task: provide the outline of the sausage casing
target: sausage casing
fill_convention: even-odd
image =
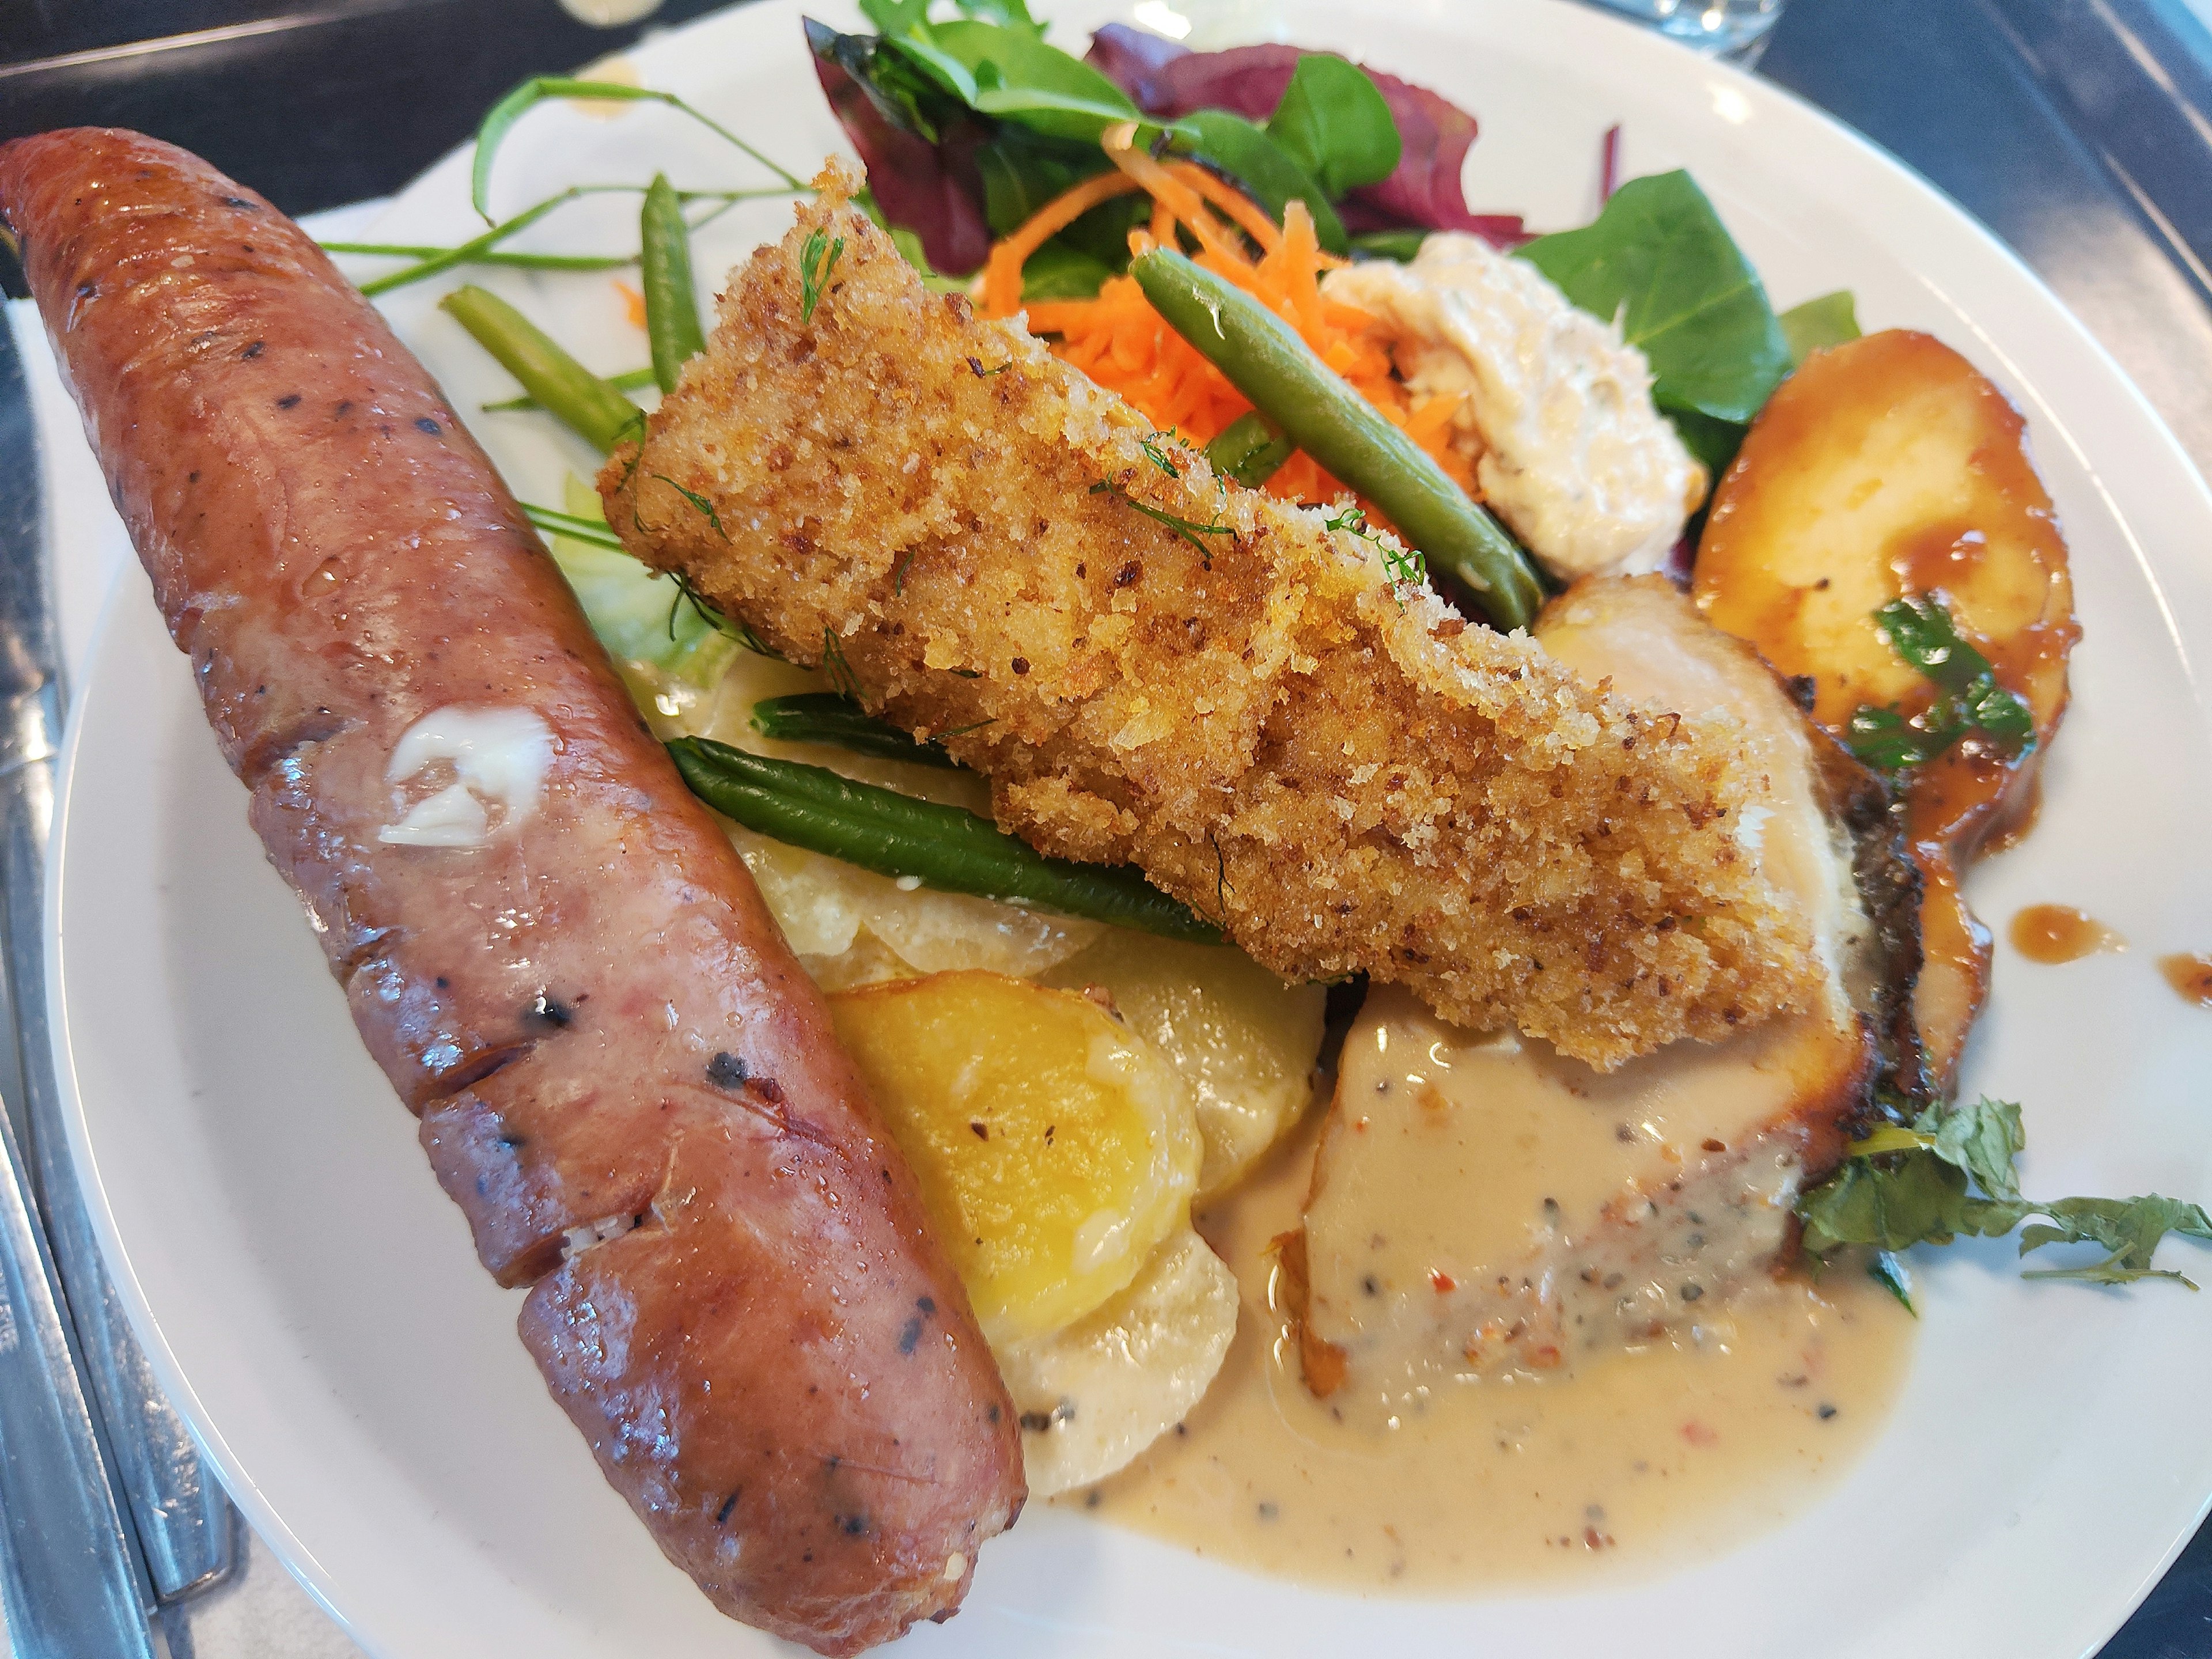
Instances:
[[[300,894],[368,1048],[420,1120],[422,1145],[501,1283],[530,1286],[520,1328],[551,1389],[664,1549],[727,1613],[829,1653],[849,1653],[957,1606],[981,1542],[1012,1522],[1024,1495],[1013,1413],[957,1279],[927,1232],[917,1191],[739,859],[645,728],[552,562],[433,381],[309,238],[263,200],[179,149],[128,132],[78,128],[0,147],[0,204],[111,486],[270,860]],[[458,845],[417,844],[404,829],[435,795],[460,814]],[[471,775],[457,729],[508,775]],[[502,750],[483,737],[487,714],[526,734]]]

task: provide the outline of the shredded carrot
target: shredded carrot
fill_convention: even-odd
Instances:
[[[1136,181],[1111,172],[1086,180],[1054,199],[992,250],[985,269],[984,300],[990,314],[1007,315],[1020,306],[1022,270],[1027,260],[1045,241],[1100,203],[1140,188]]]
[[[631,284],[617,279],[613,282],[612,285],[624,302],[628,319],[633,327],[643,330],[647,325],[647,312],[643,294]]]
[[[1188,185],[1194,193],[1243,229],[1263,252],[1273,252],[1281,245],[1284,233],[1278,229],[1254,202],[1200,166],[1188,162],[1169,163],[1164,169],[1170,177]]]
[[[1134,145],[1134,127],[1127,124],[1107,133],[1103,144],[1115,170],[1097,176],[1057,198],[994,248],[979,288],[980,307],[987,316],[1009,317],[1021,310],[1021,267],[1042,243],[1100,202],[1139,189],[1153,199],[1149,226],[1129,234],[1133,252],[1176,245],[1179,228],[1196,241],[1196,262],[1252,295],[1295,331],[1319,356],[1471,494],[1476,494],[1472,463],[1451,441],[1464,393],[1415,398],[1393,364],[1393,337],[1378,319],[1322,295],[1319,276],[1346,262],[1322,250],[1311,215],[1304,203],[1290,203],[1279,228],[1256,204],[1201,167],[1185,161],[1161,161]],[[1158,426],[1202,447],[1252,407],[1216,367],[1164,322],[1132,276],[1109,278],[1093,299],[1042,301],[1026,307],[1030,330],[1054,338],[1054,351],[1101,384],[1125,397]],[[1265,487],[1280,497],[1307,502],[1328,502],[1351,493],[1301,451],[1293,454]]]

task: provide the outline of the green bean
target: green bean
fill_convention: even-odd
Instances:
[[[1085,865],[1046,857],[975,813],[848,781],[824,769],[766,758],[707,739],[685,737],[667,745],[687,784],[707,805],[758,833],[894,878],[916,879],[925,885],[1199,942],[1219,942],[1218,930],[1151,884],[1133,866]]]
[[[690,260],[690,229],[676,192],[664,174],[657,174],[644,195],[641,215],[641,279],[647,327],[655,377],[663,392],[673,392],[684,363],[704,349],[705,341],[699,319]]]
[[[1161,247],[1133,260],[1130,268],[1154,308],[1271,421],[1329,472],[1370,499],[1418,549],[1468,585],[1493,623],[1503,629],[1523,627],[1545,597],[1540,579],[1512,538],[1425,453],[1324,364],[1293,331],[1240,289],[1171,250]]]
[[[763,700],[754,704],[750,724],[763,736],[782,742],[827,744],[873,757],[946,768],[958,765],[937,743],[920,743],[893,724],[868,714],[856,701],[836,691],[799,694]]]
[[[1249,488],[1258,488],[1286,462],[1295,447],[1291,440],[1255,410],[1238,418],[1206,446],[1205,455],[1215,473]]]
[[[480,288],[466,284],[444,297],[439,303],[520,382],[529,395],[603,453],[611,451],[625,434],[642,428],[643,411],[605,381],[592,374],[505,301]]]
[[[608,385],[621,392],[635,391],[657,384],[655,371],[650,367],[645,367],[605,378]],[[526,395],[480,405],[483,412],[514,412],[542,410],[543,406],[533,398]]]

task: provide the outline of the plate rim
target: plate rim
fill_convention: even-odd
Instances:
[[[47,850],[46,908],[48,1024],[70,1148],[118,1294],[162,1385],[248,1521],[319,1605],[355,1640],[374,1652],[399,1653],[343,1607],[344,1589],[288,1522],[228,1439],[180,1363],[133,1267],[100,1168],[70,1045],[67,981],[67,871],[72,817],[89,696],[74,697],[58,765],[53,830]],[[1900,185],[1996,258],[2066,330],[2068,343],[2093,363],[2107,392],[2116,389],[2184,481],[2197,514],[2212,525],[2212,488],[2177,435],[2106,348],[2024,259],[1976,216],[1884,147],[1790,90],[1728,65],[1698,58],[1632,22],[1562,0],[1546,0],[1546,11],[1573,16],[1632,60],[1642,53],[1686,75],[1704,72],[1793,120],[1806,119],[1828,143],[1840,138],[1893,190]],[[2212,709],[2212,691],[2202,682],[2167,592],[2169,573],[2153,565],[2136,516],[2110,495],[2104,473],[2084,459],[2085,470],[2105,493],[2108,510],[2160,605],[2168,639],[2183,663],[2199,708]],[[2080,1623],[2101,1629],[2091,1647],[2110,1637],[2158,1583],[2212,1509],[2212,1489],[2197,1499],[2192,1520],[2124,1594],[2110,1595]],[[640,43],[630,54],[644,58],[677,51],[687,37],[720,27],[738,11],[757,16],[797,9],[797,0],[754,1],[705,15]],[[87,678],[111,644],[122,609],[146,602],[136,579],[126,570],[104,599],[86,663]],[[412,199],[469,148],[466,143],[433,162],[392,198],[368,234],[410,212]],[[1409,11],[1443,29],[1473,29],[1438,0]],[[2080,454],[2063,417],[2054,409],[2051,423]]]

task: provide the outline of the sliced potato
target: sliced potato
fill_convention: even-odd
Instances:
[[[1908,832],[1926,884],[1921,916],[1926,957],[1914,1009],[1936,1080],[1948,1088],[1987,989],[1990,942],[1960,896],[1960,872],[1989,841],[2031,811],[2039,760],[2066,708],[2068,654],[2078,636],[2065,547],[2051,503],[2026,453],[2024,420],[1997,388],[1955,352],[1926,335],[1893,330],[1813,355],[1769,401],[1717,493],[1697,560],[1695,596],[1712,623],[1755,646],[1782,675],[1810,677],[1814,719],[1839,735],[1860,706],[1895,707],[1909,716],[1928,708],[1937,691],[1891,648],[1875,613],[1905,593],[1940,595],[1968,641],[1990,659],[1998,681],[2028,702],[2039,741],[2028,755],[2009,756],[1965,741],[1912,774],[1905,791]]]
[[[1235,1332],[1240,1297],[1236,1276],[1194,1231],[1186,1227],[1158,1248],[1132,1285],[1080,1322],[1050,1336],[999,1352],[1001,1370],[1021,1419],[1025,1474],[1031,1496],[1048,1497],[1106,1478],[1188,1416],[1218,1374]]]
[[[1073,988],[1103,987],[1127,1021],[1181,1073],[1191,1090],[1204,1148],[1197,1197],[1201,1203],[1232,1186],[1304,1112],[1313,1097],[1312,1073],[1322,1037],[1326,988],[1285,983],[1234,949],[1171,941],[1110,929],[1098,941],[1049,971],[1043,982]]]
[[[1085,1316],[1127,1286],[1164,1239],[1186,1224],[1201,1153],[1189,1096],[1179,1076],[1144,1042],[1088,998],[993,974],[963,971],[848,992],[830,999],[838,1032],[920,1180],[925,1200],[994,1348],[1037,1339]]]

